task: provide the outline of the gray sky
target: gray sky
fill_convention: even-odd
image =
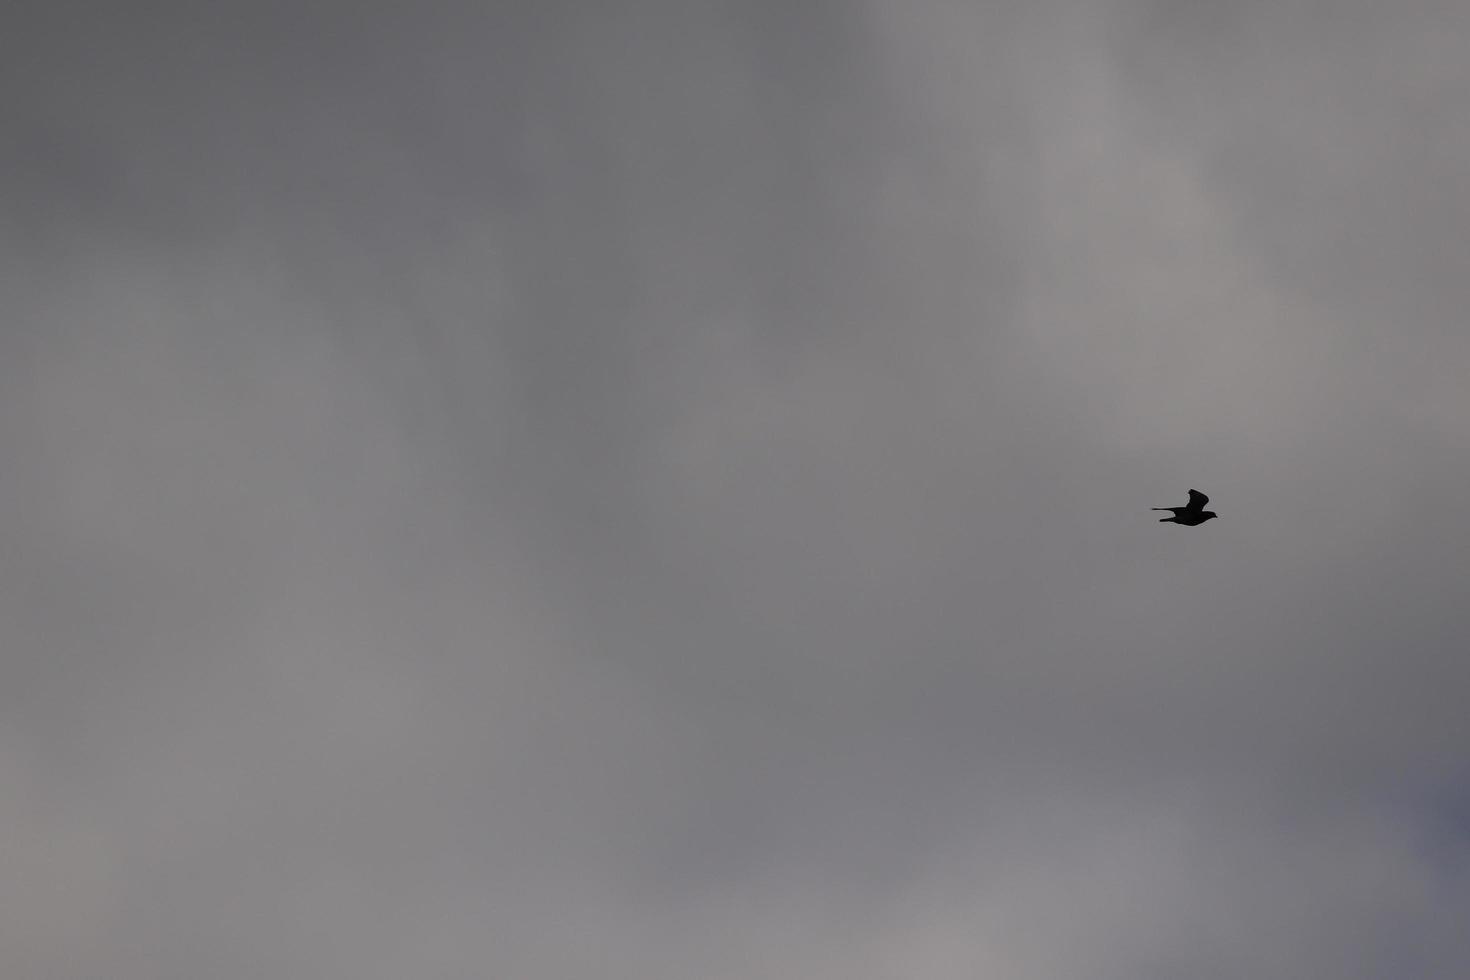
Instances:
[[[5,313],[0,345],[0,974],[78,980],[513,978],[520,980],[1175,980],[1458,980],[1470,974],[1470,631],[1466,627],[1470,308],[1470,7],[1445,0],[1184,3],[1171,0],[657,0],[391,4],[159,1],[127,5],[17,4],[0,36]],[[1195,530],[1153,523],[1195,486],[1222,517]]]

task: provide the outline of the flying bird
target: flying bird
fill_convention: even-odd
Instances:
[[[1175,515],[1169,518],[1160,519],[1160,523],[1171,522],[1189,526],[1196,526],[1218,516],[1214,511],[1207,511],[1202,508],[1209,502],[1209,497],[1195,489],[1189,489],[1189,504],[1184,507],[1162,508],[1151,508],[1157,511],[1170,511]]]

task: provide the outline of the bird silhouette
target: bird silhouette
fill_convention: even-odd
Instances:
[[[1209,502],[1209,497],[1195,489],[1189,489],[1189,504],[1184,507],[1162,508],[1151,508],[1157,511],[1170,511],[1175,515],[1169,518],[1160,519],[1161,523],[1171,522],[1189,526],[1196,526],[1218,516],[1214,511],[1203,510],[1204,505]]]

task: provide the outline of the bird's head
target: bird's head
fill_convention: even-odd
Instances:
[[[1212,511],[1203,511],[1201,515],[1203,520],[1207,520],[1215,518],[1219,515]]]

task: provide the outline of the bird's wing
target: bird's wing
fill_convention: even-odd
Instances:
[[[1189,508],[1197,510],[1201,509],[1209,502],[1209,498],[1204,494],[1194,489],[1189,489]]]

